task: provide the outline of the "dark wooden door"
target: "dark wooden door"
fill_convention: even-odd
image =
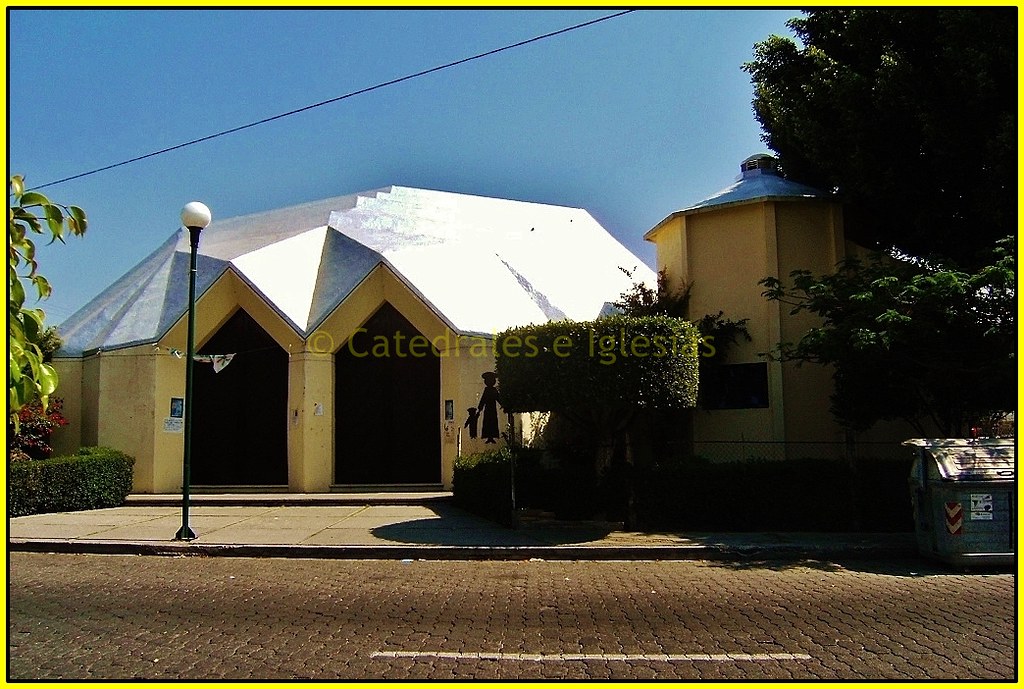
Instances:
[[[197,353],[202,354],[236,354],[230,364],[216,374],[211,363],[195,362],[194,369],[192,435],[192,483],[198,485],[287,485],[287,430],[288,356],[248,313],[239,309]]]
[[[335,356],[335,482],[339,484],[384,484],[439,483],[441,478],[440,415],[440,360],[435,350],[421,347],[415,349],[423,356],[416,356],[409,350],[412,337],[424,337],[392,305],[385,303]]]

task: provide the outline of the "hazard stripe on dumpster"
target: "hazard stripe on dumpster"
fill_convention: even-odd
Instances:
[[[945,502],[946,528],[950,535],[962,535],[964,519],[962,503],[956,502]]]

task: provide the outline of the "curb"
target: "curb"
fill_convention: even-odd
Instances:
[[[826,559],[869,559],[916,556],[917,550],[900,545],[857,544],[839,544],[824,546],[788,544],[765,546],[690,545],[634,546],[498,546],[444,545],[346,545],[330,546],[308,545],[220,544],[164,542],[89,541],[51,539],[9,539],[8,552],[196,557],[225,557],[407,560],[498,560],[505,561],[528,560],[580,561],[639,560],[701,560],[734,561]]]

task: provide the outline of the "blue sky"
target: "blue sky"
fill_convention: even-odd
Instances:
[[[55,201],[83,206],[91,219],[87,236],[40,251],[40,270],[54,284],[54,295],[42,305],[51,324],[65,319],[147,255],[178,229],[180,208],[191,199],[206,202],[216,220],[394,184],[585,208],[643,261],[654,267],[654,250],[641,236],[666,215],[733,182],[741,159],[765,149],[751,111],[752,86],[740,65],[752,57],[752,45],[773,33],[789,35],[784,23],[796,10],[669,10],[642,10],[586,28],[174,152],[41,190]],[[609,14],[616,10],[266,10],[9,10],[9,174],[24,174],[29,186],[46,183]]]

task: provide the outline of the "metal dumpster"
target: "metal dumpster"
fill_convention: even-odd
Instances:
[[[913,448],[915,456],[909,479],[919,551],[924,555],[936,558],[956,566],[1014,564],[1016,541],[1015,441],[1011,439],[912,439],[902,443]]]

